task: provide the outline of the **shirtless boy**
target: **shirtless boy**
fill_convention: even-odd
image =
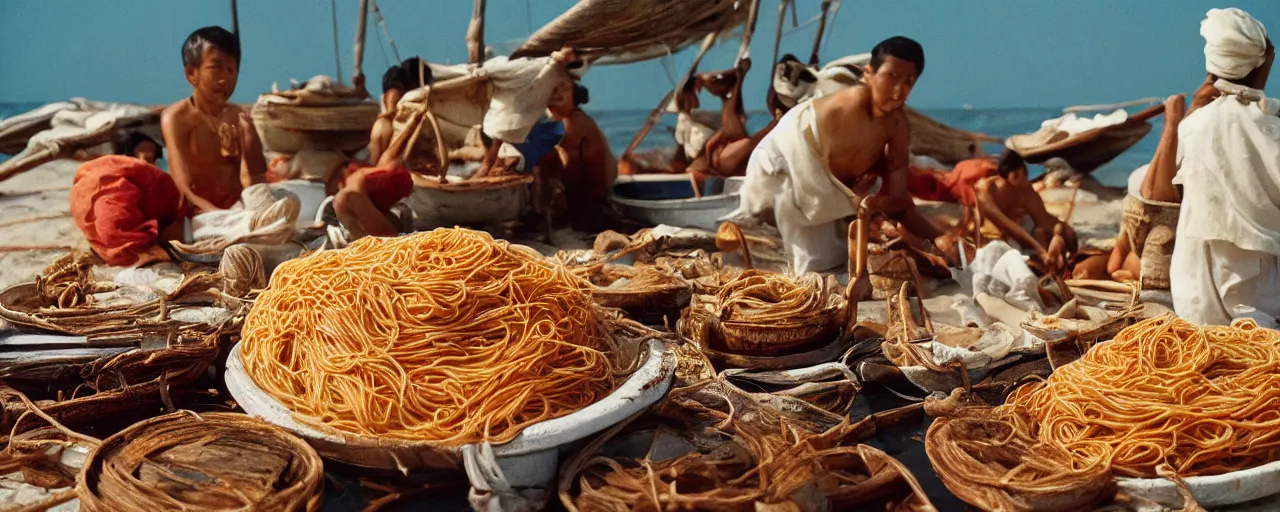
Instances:
[[[237,82],[240,51],[236,37],[223,28],[214,26],[198,29],[189,36],[181,48],[185,75],[193,90],[192,96],[175,103],[164,110],[161,118],[161,126],[169,156],[170,173],[192,214],[230,208],[239,201],[244,188],[265,181],[267,168],[259,138],[247,110],[228,102]]]
[[[974,186],[977,210],[980,215],[994,225],[1005,239],[1016,241],[1024,250],[1031,250],[1051,269],[1061,269],[1068,252],[1076,252],[1077,240],[1074,230],[1047,211],[1040,195],[1036,192],[1028,178],[1028,169],[1022,157],[1012,150],[1006,149],[1000,156],[997,166],[997,175],[982,179]],[[1029,234],[1020,223],[1024,217],[1030,217],[1034,227]],[[1052,244],[1056,250],[1049,250],[1056,233],[1060,233],[1063,239],[1060,244]]]
[[[847,261],[847,231],[842,223],[858,213],[859,206],[880,211],[900,221],[913,234],[931,239],[944,235],[941,229],[917,212],[906,185],[909,156],[909,129],[903,107],[924,66],[923,49],[917,42],[899,35],[877,44],[861,84],[791,108],[754,150],[748,164],[747,177],[741,192],[741,209],[729,217],[744,213],[759,216],[772,211],[788,251],[793,272],[830,270]],[[861,200],[857,194],[876,174],[882,178],[881,194]],[[832,178],[844,186],[844,191],[831,182]]]

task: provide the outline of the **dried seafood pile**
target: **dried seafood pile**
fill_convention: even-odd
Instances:
[[[815,274],[807,274],[796,278],[755,270],[747,270],[721,288],[713,295],[696,295],[683,320],[688,334],[706,348],[747,355],[775,355],[812,348],[818,343],[831,342],[848,321],[849,306],[840,293],[838,284],[833,277],[823,278]]]
[[[246,509],[269,511],[310,511],[319,509],[323,487],[322,463],[318,454],[306,443],[279,428],[243,414],[221,413],[198,414],[183,411],[140,422],[104,440],[86,462],[77,487],[82,509],[86,512],[132,510],[176,510],[199,511]]]
[[[936,511],[908,470],[886,454],[869,446],[853,445],[852,437],[860,430],[846,421],[819,433],[801,427],[805,423],[780,410],[760,405],[750,395],[713,383],[676,390],[654,411],[652,421],[641,421],[621,432],[617,429],[595,440],[565,464],[560,484],[560,500],[569,511],[688,510],[743,511],[766,510],[891,510],[913,512]]]

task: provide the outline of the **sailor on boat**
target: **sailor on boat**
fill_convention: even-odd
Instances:
[[[861,84],[799,105],[787,112],[751,154],[739,209],[727,217],[764,216],[771,212],[785,244],[791,272],[828,271],[847,262],[847,222],[861,207],[881,211],[901,221],[914,234],[932,239],[943,235],[942,230],[917,211],[905,184],[909,162],[909,132],[904,105],[924,66],[924,52],[918,42],[898,35],[876,45]],[[881,194],[863,199],[877,176],[882,178]]]
[[[1206,70],[1217,79],[1213,85],[1223,94],[1182,121],[1178,128],[1178,172],[1172,183],[1181,186],[1181,207],[1171,269],[1171,291],[1176,314],[1197,324],[1220,325],[1241,317],[1253,317],[1260,325],[1273,327],[1280,312],[1280,214],[1280,133],[1279,102],[1263,95],[1276,51],[1262,24],[1244,11],[1232,8],[1210,10],[1200,26],[1205,42]]]
[[[775,125],[776,120],[752,135],[747,129],[747,117],[742,92],[746,74],[751,66],[750,58],[742,58],[733,70],[720,73],[710,83],[731,82],[728,91],[719,92],[726,87],[709,87],[709,90],[721,98],[723,102],[721,126],[708,140],[705,147],[706,165],[700,168],[691,165],[690,172],[694,174],[696,182],[700,184],[709,176],[729,177],[745,175],[750,156],[754,150]]]

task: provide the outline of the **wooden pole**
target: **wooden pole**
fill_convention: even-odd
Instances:
[[[238,46],[240,42],[240,34],[238,20],[238,15],[237,0],[232,0],[230,1],[232,28],[232,32],[236,37]]]
[[[634,151],[661,117],[663,112],[678,92],[684,88],[688,80],[690,80],[698,68],[703,57],[714,44],[717,38],[717,34],[713,32],[708,34],[705,38],[703,44],[688,71],[677,87],[665,95],[658,105],[648,115],[645,123],[635,135],[622,156],[624,160],[630,157]]]
[[[753,38],[758,18],[758,14],[760,5],[760,0],[752,0],[747,23],[744,29],[742,41],[738,55],[738,60],[740,61],[745,58],[748,58],[750,53],[750,43]]]
[[[781,0],[778,9],[778,14],[772,60],[770,64],[771,71],[779,60],[780,41],[783,34],[783,25],[785,21],[787,4],[789,0]],[[770,77],[772,80],[772,70]]]
[[[809,66],[818,66],[820,62],[819,54],[827,22],[830,9],[832,5],[832,0],[823,0],[821,4],[821,15],[816,35],[814,41],[809,61]]]
[[[357,20],[356,35],[354,46],[354,59],[353,84],[357,89],[367,90],[365,86],[365,76],[363,72],[364,48],[366,40],[366,29],[368,22],[368,8],[369,0],[359,0]]]
[[[482,64],[484,60],[484,20],[486,7],[486,0],[474,0],[473,15],[467,33],[467,39],[468,59],[471,64]]]
[[[338,36],[338,30],[336,6],[336,0],[331,0],[331,15],[333,35],[334,51],[335,59],[336,79],[337,83],[342,83],[342,79],[340,53],[340,48]]]

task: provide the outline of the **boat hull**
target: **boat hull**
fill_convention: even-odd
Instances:
[[[1067,161],[1076,171],[1088,174],[1108,163],[1131,148],[1144,138],[1153,128],[1150,123],[1142,122],[1119,127],[1098,129],[1100,133],[1088,140],[1064,147],[1029,151],[1022,154],[1025,161],[1034,164],[1039,164],[1056,157]]]
[[[257,131],[265,149],[272,152],[292,154],[304,149],[340,151],[350,153],[356,152],[368,145],[372,127],[376,120],[380,108],[376,103],[366,102],[355,104],[318,107],[263,103],[256,104],[251,111]]]

